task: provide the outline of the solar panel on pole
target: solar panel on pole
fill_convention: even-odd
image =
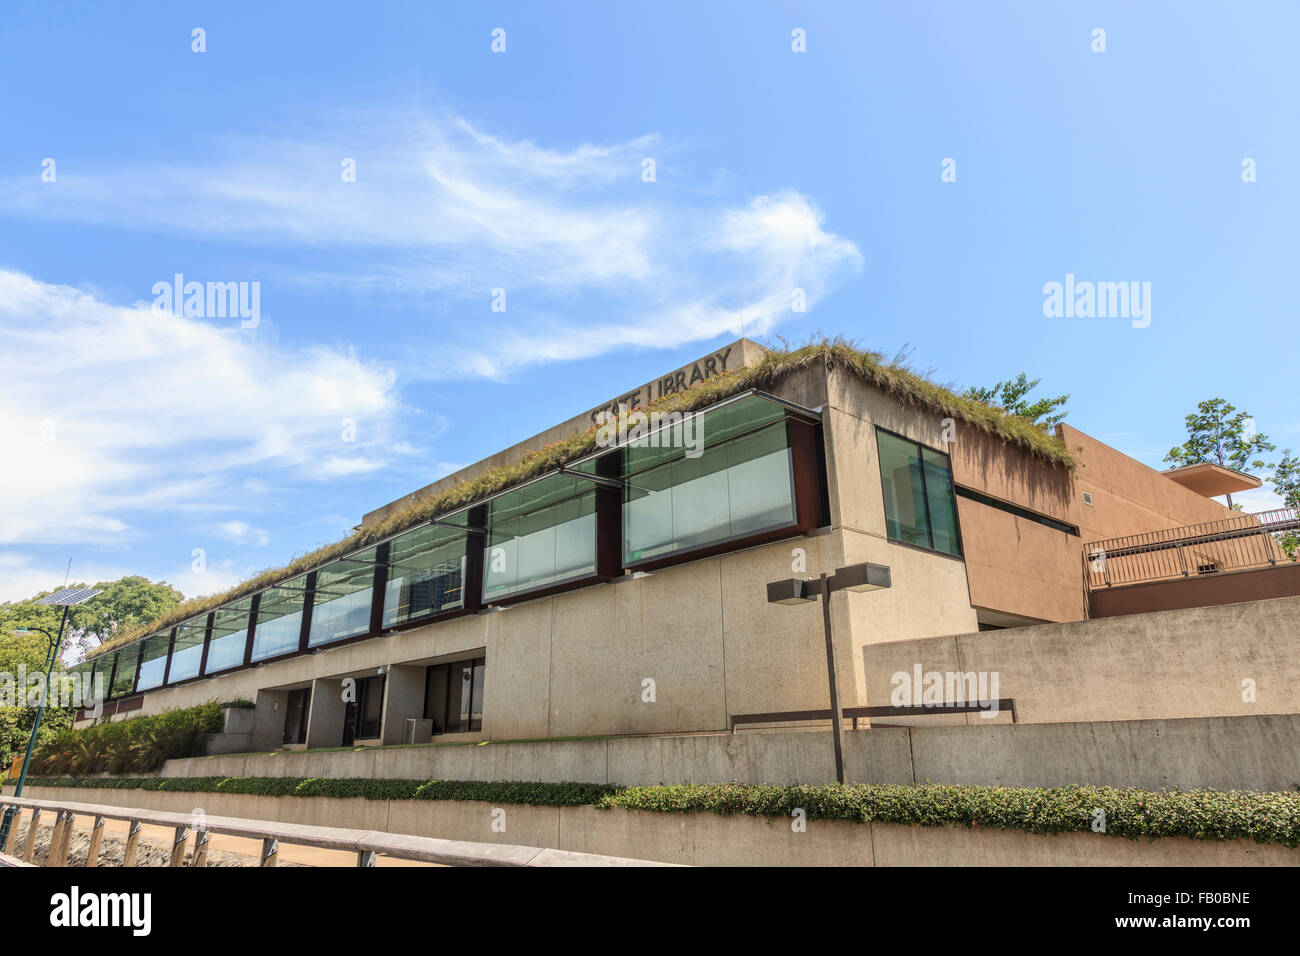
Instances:
[[[73,588],[60,589],[34,602],[39,605],[60,606],[74,606],[80,604],[101,593],[103,589],[91,588]]]

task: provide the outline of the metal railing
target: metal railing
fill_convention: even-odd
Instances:
[[[210,834],[220,834],[261,840],[260,867],[277,865],[280,843],[354,853],[357,867],[373,867],[377,855],[448,866],[510,867],[587,866],[672,866],[676,864],[509,844],[479,843],[364,830],[291,824],[253,819],[206,816],[196,824],[195,814],[6,796],[0,798],[0,811],[13,807],[16,815],[28,809],[31,813],[25,841],[19,847],[17,818],[11,828],[7,846],[0,848],[0,860],[7,856],[30,865],[34,858],[40,821],[47,812],[55,815],[46,867],[66,867],[75,815],[94,817],[86,860],[81,866],[98,867],[106,819],[128,821],[128,834],[121,867],[136,866],[142,825],[155,825],[174,829],[168,867],[184,867],[190,832],[194,835],[189,867],[206,867]]]
[[[1240,514],[1223,520],[1196,525],[1166,529],[1087,543],[1083,550],[1085,585],[1089,591],[1128,584],[1176,579],[1270,566],[1291,561],[1273,535],[1300,530],[1300,509],[1283,508],[1254,514]]]

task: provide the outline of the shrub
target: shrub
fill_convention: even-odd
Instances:
[[[131,718],[121,721],[99,723],[83,729],[62,731],[41,745],[33,755],[31,769],[32,774],[81,775],[106,772],[115,774],[148,772],[159,768],[168,759],[199,755],[200,734],[221,731],[223,703],[211,701],[194,707],[164,711],[154,715]]]

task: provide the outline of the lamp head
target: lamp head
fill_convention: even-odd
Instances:
[[[810,590],[806,580],[792,578],[767,584],[767,599],[769,603],[788,605],[794,605],[816,601],[816,594],[809,594]]]

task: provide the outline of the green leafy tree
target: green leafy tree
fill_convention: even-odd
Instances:
[[[55,666],[57,671],[82,659],[86,652],[121,629],[136,626],[164,614],[184,599],[182,593],[163,582],[153,582],[141,576],[128,576],[115,581],[96,584],[103,592],[84,604],[70,608],[64,635],[63,652]],[[15,630],[25,627],[41,628],[57,636],[63,609],[34,603],[49,591],[22,601],[0,603],[0,671],[16,677],[21,664],[28,675],[43,671],[49,642],[42,633],[14,634]],[[0,706],[0,773],[6,773],[14,755],[25,751],[35,714],[35,708],[23,706]],[[38,734],[38,745],[56,733],[71,726],[73,713],[70,708],[46,707]]]
[[[1282,498],[1284,507],[1300,510],[1300,458],[1293,457],[1291,449],[1285,449],[1281,460],[1275,465],[1270,481],[1276,493]],[[1300,533],[1292,531],[1277,536],[1279,544],[1292,559],[1296,559],[1300,548]]]
[[[1218,397],[1198,403],[1197,412],[1186,416],[1185,423],[1189,438],[1182,445],[1172,448],[1164,461],[1179,466],[1187,466],[1208,462],[1244,473],[1249,468],[1262,469],[1270,466],[1259,456],[1276,448],[1265,435],[1253,433],[1253,419],[1246,411],[1238,412],[1234,405]],[[1229,507],[1234,507],[1229,493],[1227,499]]]
[[[1009,414],[1027,419],[1045,430],[1053,427],[1065,418],[1069,412],[1060,411],[1069,399],[1069,395],[1040,398],[1031,402],[1026,396],[1040,384],[1041,379],[1028,380],[1026,373],[1022,372],[1013,380],[999,382],[990,388],[970,387],[963,395],[968,398],[1001,408]]]

